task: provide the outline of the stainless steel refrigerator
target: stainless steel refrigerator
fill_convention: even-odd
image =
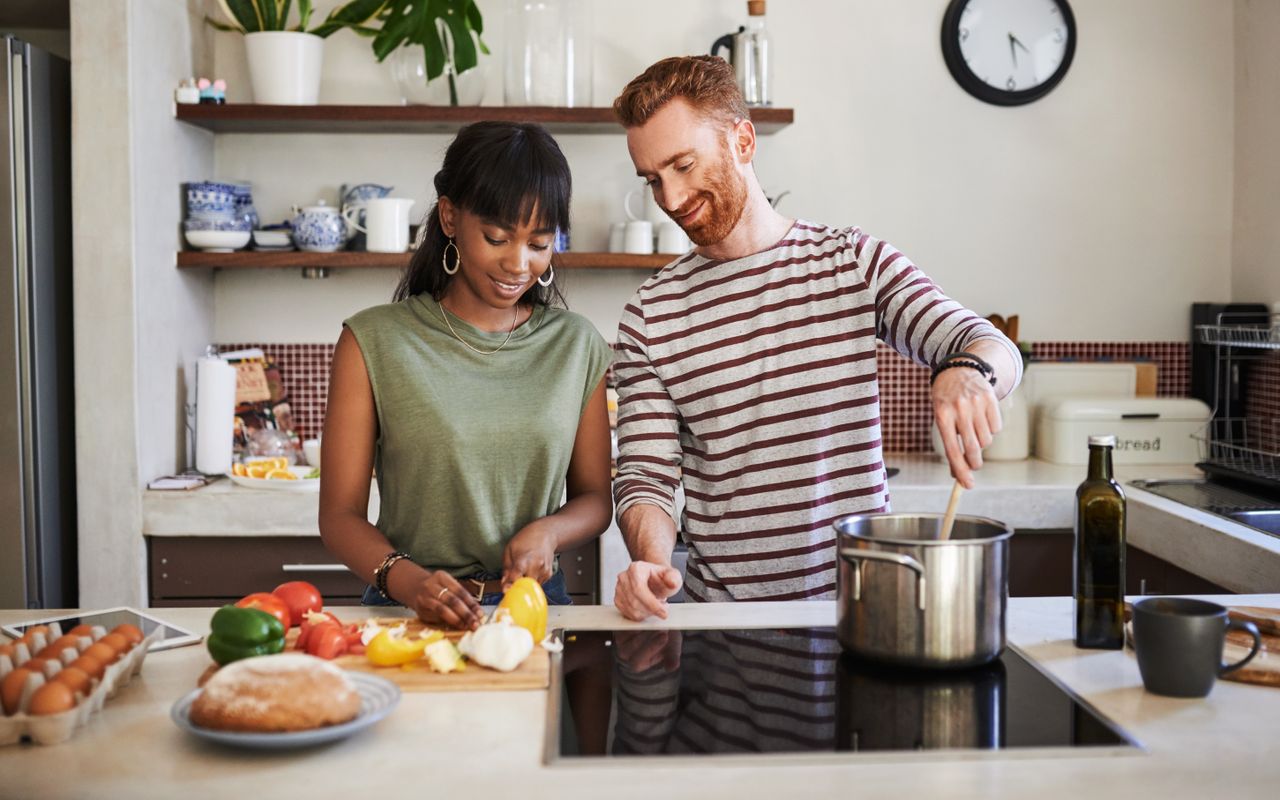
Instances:
[[[68,62],[10,36],[0,36],[0,215],[0,608],[53,608],[77,606],[76,526],[74,440],[70,143],[70,71]]]

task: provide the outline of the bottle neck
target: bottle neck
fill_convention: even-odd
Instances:
[[[1111,447],[1090,445],[1088,473],[1088,480],[1112,480],[1113,476],[1111,452]]]

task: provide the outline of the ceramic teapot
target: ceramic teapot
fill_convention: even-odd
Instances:
[[[333,252],[342,248],[345,244],[347,236],[347,225],[337,208],[329,207],[321,199],[317,204],[300,208],[293,206],[294,216],[291,221],[294,243],[300,250],[314,252]]]

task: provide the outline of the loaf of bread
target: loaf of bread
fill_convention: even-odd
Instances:
[[[234,662],[223,667],[210,677],[189,709],[192,724],[211,729],[245,732],[283,732],[307,730],[347,722],[358,715],[361,704],[360,696],[344,672],[329,662],[309,655],[289,653],[254,657]]]

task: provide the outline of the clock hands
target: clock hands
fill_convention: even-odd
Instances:
[[[1008,32],[1008,36],[1010,47],[1012,61],[1014,66],[1017,67],[1017,63],[1016,48],[1020,48],[1025,52],[1029,54],[1029,50],[1012,32]]]

